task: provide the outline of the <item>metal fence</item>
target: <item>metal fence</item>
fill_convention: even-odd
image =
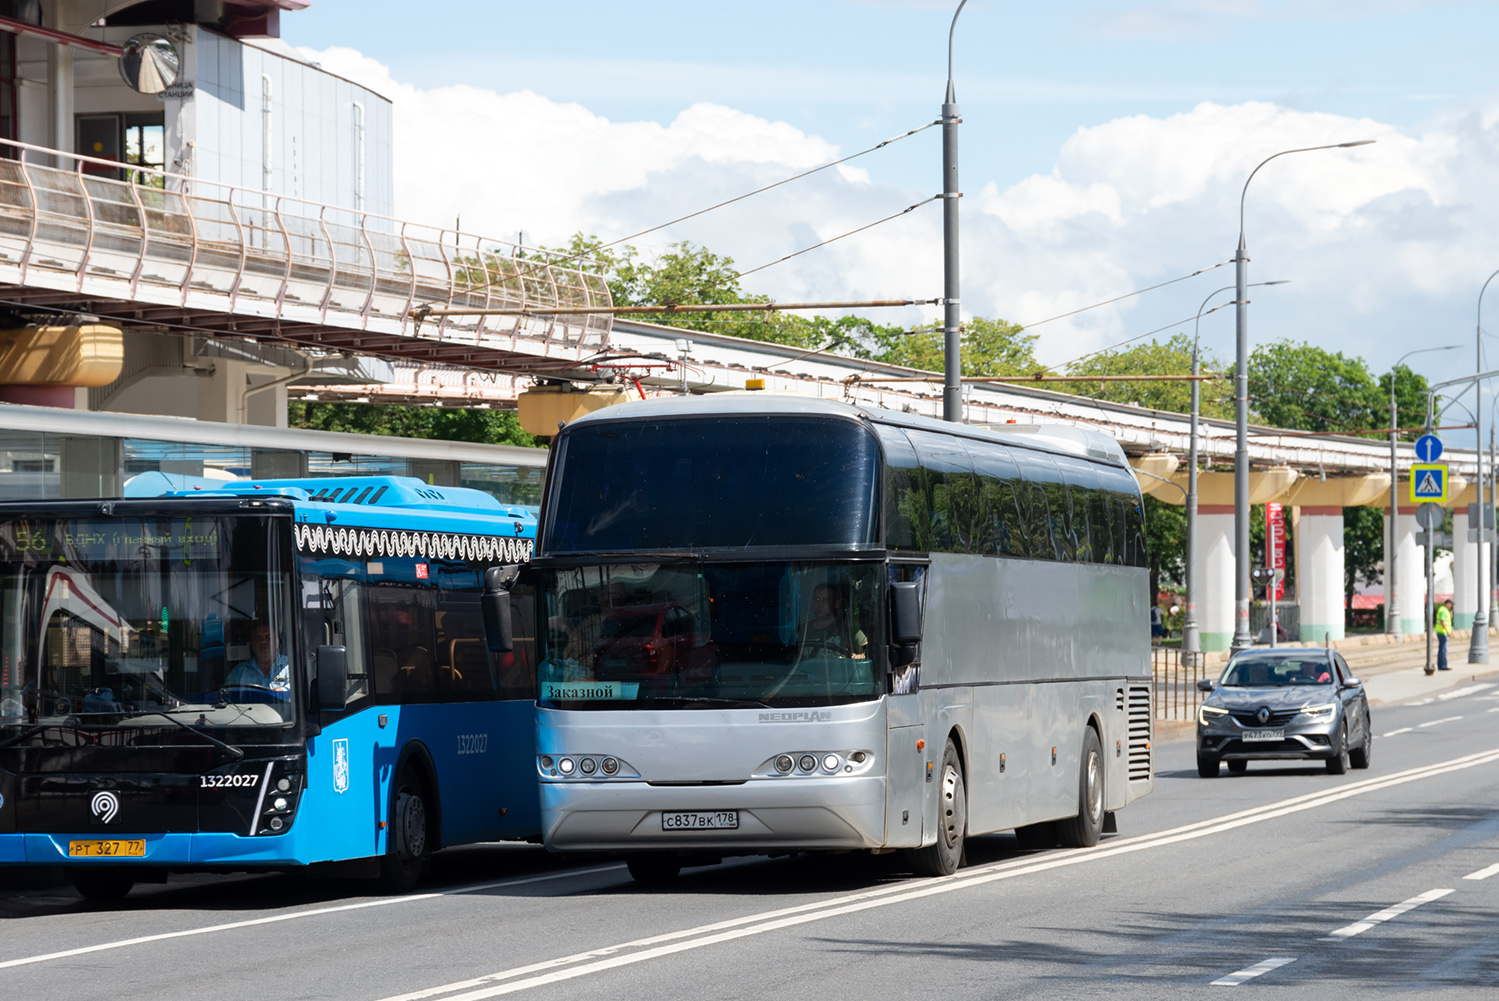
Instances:
[[[1213,673],[1203,665],[1205,659],[1202,655],[1184,656],[1178,647],[1152,647],[1152,677],[1154,693],[1155,719],[1164,721],[1193,720],[1205,694],[1197,689],[1197,682]]]
[[[1298,603],[1281,601],[1276,604],[1277,621],[1280,628],[1279,641],[1297,641],[1301,640],[1300,608]],[[1254,603],[1250,609],[1250,633],[1257,643],[1269,642],[1270,606],[1264,603]]]

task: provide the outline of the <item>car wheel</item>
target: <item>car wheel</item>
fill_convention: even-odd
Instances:
[[[941,779],[937,838],[935,844],[911,851],[910,857],[917,874],[929,876],[947,876],[955,873],[962,861],[966,829],[966,793],[959,757],[953,742],[947,741],[941,765]]]
[[[1220,759],[1215,756],[1199,754],[1197,756],[1198,775],[1203,778],[1216,778],[1219,774]]]
[[[1228,771],[1233,774],[1244,774],[1247,770],[1248,764],[1248,760],[1230,760],[1227,763]]]
[[[1362,744],[1359,748],[1351,750],[1349,755],[1352,766],[1358,769],[1366,769],[1370,767],[1372,756],[1373,735],[1369,718],[1366,712],[1364,722],[1364,738]]]
[[[1346,719],[1340,727],[1336,738],[1337,750],[1333,757],[1326,759],[1326,769],[1331,774],[1338,775],[1345,774],[1351,766]]]
[[[1104,768],[1101,743],[1093,727],[1085,727],[1079,778],[1078,816],[1055,822],[1063,845],[1069,847],[1091,847],[1097,845],[1101,836],[1104,818]]]

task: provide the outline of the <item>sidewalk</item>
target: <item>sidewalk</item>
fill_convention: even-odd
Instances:
[[[1371,705],[1385,705],[1429,696],[1457,685],[1499,676],[1499,636],[1491,629],[1491,664],[1467,664],[1467,653],[1470,631],[1455,632],[1449,643],[1449,671],[1425,675],[1425,636],[1406,643],[1358,649],[1345,648],[1341,651],[1355,675],[1362,680]]]

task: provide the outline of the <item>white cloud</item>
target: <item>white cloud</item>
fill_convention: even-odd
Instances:
[[[1059,149],[1053,170],[1010,182],[966,164],[963,220],[964,312],[1034,322],[1228,259],[1237,233],[1240,190],[1255,164],[1277,150],[1374,137],[1376,146],[1292,154],[1267,164],[1250,187],[1245,217],[1252,279],[1292,278],[1294,285],[1259,292],[1251,312],[1254,338],[1289,336],[1365,356],[1379,369],[1415,343],[1446,343],[1466,336],[1478,283],[1499,261],[1499,196],[1491,182],[1499,163],[1499,107],[1441,118],[1414,135],[1376,121],[1253,103],[1205,103],[1171,117],[1132,116],[1077,130]],[[523,228],[529,242],[559,243],[578,230],[614,239],[719,202],[846,153],[821,137],[723,105],[694,104],[668,122],[620,122],[525,91],[504,94],[467,86],[420,89],[392,79],[384,67],[350,49],[309,53],[329,69],[368,84],[395,100],[397,215],[438,224],[462,213],[464,229],[507,239]],[[931,195],[882,183],[877,155],[700,217],[640,241],[646,252],[688,238],[751,268],[880,218]],[[782,299],[931,298],[941,291],[941,208],[930,203],[907,216],[752,276],[745,286]],[[1042,359],[1054,364],[1189,315],[1208,291],[1232,281],[1230,268],[1038,329]],[[915,321],[919,311],[877,316],[887,322]],[[909,142],[934,141],[935,130]]]

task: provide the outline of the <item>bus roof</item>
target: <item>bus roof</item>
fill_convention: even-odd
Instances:
[[[572,424],[641,418],[729,415],[826,416],[873,422],[999,442],[1012,447],[1058,452],[1126,466],[1128,462],[1117,440],[1104,433],[1066,425],[979,425],[959,424],[875,407],[789,394],[761,392],[736,392],[682,397],[663,397],[614,405],[577,418]]]

